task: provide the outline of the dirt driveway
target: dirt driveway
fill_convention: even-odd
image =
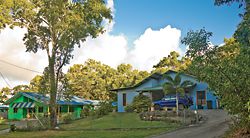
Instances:
[[[199,112],[204,115],[208,118],[206,122],[205,122],[199,126],[195,126],[181,129],[168,133],[163,134],[152,138],[217,138],[225,133],[226,129],[227,131],[229,127],[228,126],[230,118],[224,110],[200,110]]]

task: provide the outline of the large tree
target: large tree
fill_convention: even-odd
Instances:
[[[90,36],[94,38],[104,31],[102,26],[104,19],[112,19],[110,11],[106,6],[103,0],[75,0],[73,1],[65,0],[0,0],[0,8],[6,12],[1,12],[0,17],[0,27],[6,27],[8,24],[10,27],[15,26],[25,27],[28,30],[23,39],[25,42],[27,52],[32,52],[36,53],[39,49],[44,50],[47,52],[49,74],[50,90],[50,114],[51,126],[53,129],[56,125],[57,118],[56,111],[56,97],[59,77],[63,66],[69,63],[70,59],[73,57],[72,52],[75,46],[80,46],[86,39],[86,38]]]
[[[238,115],[241,121],[245,126],[249,126],[250,119],[248,107],[249,99],[250,95],[249,91],[250,91],[249,87],[250,81],[249,77],[250,75],[249,59],[249,54],[245,54],[245,48],[242,48],[241,44],[233,38],[229,39],[225,39],[225,45],[220,47],[216,46],[205,51],[201,55],[199,54],[192,57],[192,63],[189,67],[189,71],[196,76],[200,80],[204,81],[208,83],[210,88],[214,90],[219,97],[221,102],[225,109],[227,109],[231,114]],[[204,37],[197,35],[192,36],[203,38],[208,40],[209,38]],[[196,39],[191,36],[187,36],[186,39]],[[196,53],[196,50],[190,49],[192,52]],[[200,45],[198,46],[202,47],[205,45]],[[190,43],[186,43],[187,45],[192,44]]]
[[[7,95],[10,95],[12,90],[8,87],[3,87],[0,91],[0,103],[4,103],[8,98]]]
[[[187,57],[184,57],[180,58],[180,54],[179,53],[175,51],[171,51],[169,55],[167,57],[163,57],[157,64],[152,67],[155,68],[152,72],[158,72],[163,73],[167,71],[167,70],[184,71],[185,71],[190,64],[191,64],[191,60]]]
[[[132,66],[128,64],[122,64],[117,67],[117,69],[115,69],[98,61],[92,60],[94,59],[89,59],[83,64],[76,64],[71,67],[66,75],[73,92],[76,95],[81,96],[86,99],[109,100],[116,100],[116,94],[109,91],[112,89],[124,87],[132,86],[148,76],[148,73],[144,71],[140,71],[132,69]]]

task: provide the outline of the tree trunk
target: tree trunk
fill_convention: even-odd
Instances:
[[[178,94],[176,92],[176,112],[178,117],[179,111],[179,106],[178,102],[179,98],[178,100]]]
[[[55,62],[55,55],[52,55],[50,59],[49,57],[49,74],[50,78],[49,76],[50,84],[50,102],[49,106],[50,112],[50,124],[51,128],[55,128],[57,124],[57,117],[56,106],[57,108],[56,103],[56,95],[57,91],[55,79],[55,72],[54,68]]]

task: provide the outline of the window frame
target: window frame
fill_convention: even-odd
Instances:
[[[127,105],[127,94],[126,93],[122,93],[122,105],[125,106]]]
[[[18,109],[20,108],[13,108],[13,113],[18,113]]]

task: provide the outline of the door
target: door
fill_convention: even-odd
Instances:
[[[197,91],[197,108],[199,109],[203,109],[203,106],[206,105],[206,92],[204,91]]]

